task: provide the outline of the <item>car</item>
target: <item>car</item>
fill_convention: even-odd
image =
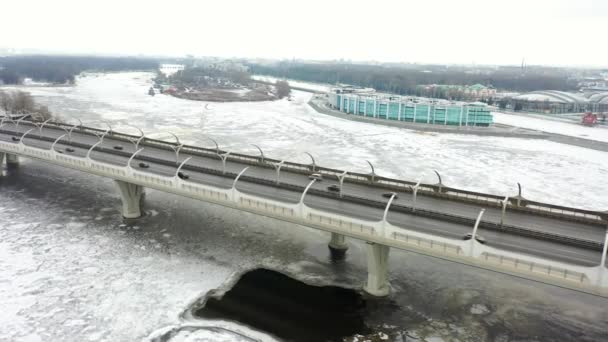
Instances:
[[[180,179],[185,179],[183,180],[189,179],[190,176],[189,175],[184,173],[180,171],[181,172],[177,172],[179,173],[177,174]]]
[[[118,145],[112,147],[116,150],[123,150],[123,147]]]
[[[340,189],[339,185],[335,184],[333,184],[327,187],[327,188],[329,191],[338,192],[340,191]]]
[[[57,153],[63,154],[65,152],[61,150],[56,150]]]
[[[484,244],[486,243],[486,239],[483,237],[479,235],[476,235],[475,239],[480,243]],[[463,236],[463,240],[470,240],[472,237],[472,233],[468,233]]]
[[[14,141],[19,141],[20,139],[20,138],[13,136],[10,138]]]
[[[398,197],[398,195],[394,192],[385,192],[387,193],[383,193],[382,196],[386,198],[390,198],[394,195],[396,196],[393,198],[397,199]]]
[[[309,176],[309,179],[313,180],[313,179],[318,181],[322,181],[323,179],[322,175],[319,173],[314,173]]]
[[[149,164],[143,162],[139,162],[138,165],[141,168],[149,168]]]
[[[73,148],[68,147],[66,148],[65,149],[66,152],[70,152],[71,153],[75,151]]]

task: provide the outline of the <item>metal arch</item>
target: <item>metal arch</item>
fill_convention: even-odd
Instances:
[[[472,238],[470,239],[475,240],[479,224],[483,215],[485,211],[485,208],[484,208],[482,209],[481,209],[475,222],[475,224],[473,228],[472,237]]]
[[[39,136],[42,137],[42,130],[46,124],[50,121],[51,121],[51,118],[50,118],[46,120],[45,121],[38,125],[39,124],[34,124],[38,127],[39,131]]]
[[[226,165],[227,159],[231,152],[229,150],[227,153],[223,154],[216,153],[216,155],[218,155],[222,162],[222,174],[225,174],[226,170]]]
[[[311,186],[315,183],[316,179],[313,179],[306,187],[302,194],[300,199],[299,204],[302,205],[306,194]]]
[[[314,157],[308,152],[303,152],[306,154],[311,158],[312,162],[312,172],[314,173],[316,170],[316,163]]]
[[[132,161],[136,155],[144,150],[144,148],[140,148],[142,149],[139,149],[132,154],[128,161],[126,166],[127,168],[131,168],[131,166],[130,166]]]
[[[347,171],[344,171],[343,173],[337,176],[339,180],[339,188],[340,186],[339,193],[339,197],[342,198],[342,192],[344,179],[347,173]]]
[[[136,139],[129,139],[135,146],[136,151],[138,148],[139,150],[139,144],[145,139],[145,135],[142,129],[134,125],[125,125],[136,129],[140,132],[140,137]]]
[[[104,123],[109,127],[108,134],[113,135],[114,132],[111,125],[107,122],[109,121],[101,121]]]
[[[76,119],[79,123],[79,130],[82,130],[83,126],[83,125],[82,121],[78,118],[73,118]]]
[[[371,181],[374,182],[375,180],[376,172],[375,174],[375,169],[373,165],[370,161],[366,160],[365,160],[369,165],[370,166],[372,171],[371,174],[372,178]]]
[[[24,120],[26,117],[27,116],[22,116],[21,118],[17,119],[16,123],[16,127],[18,127],[20,122]]]
[[[386,221],[389,209],[392,203],[396,196],[396,193],[393,193],[386,206],[384,212],[382,220],[384,222],[388,222]]]
[[[265,163],[265,158],[264,154],[262,150],[259,146],[255,144],[250,144],[255,147],[259,150],[259,151],[261,155],[261,163]]]
[[[606,262],[608,251],[608,231],[607,229],[603,247],[601,260],[600,265],[602,271],[603,273],[605,269],[607,265],[606,266]]]
[[[28,134],[36,128],[33,128],[29,130],[24,133],[21,137],[19,141],[20,146],[21,145],[25,145],[23,143],[23,140],[27,134]]]
[[[234,180],[232,185],[232,189],[235,190],[236,190],[236,185],[239,179],[245,172],[250,167],[246,167],[242,170],[241,170]]]
[[[502,202],[502,207],[501,218],[500,222],[501,226],[503,225],[506,213],[507,203],[508,205],[509,196],[506,196]]]
[[[518,191],[518,196],[521,197],[522,195],[522,188],[520,183],[518,182],[517,181]]]
[[[278,163],[274,163],[272,164],[276,171],[276,184],[278,185],[280,182],[280,170],[283,165],[285,160],[282,160]]]
[[[68,134],[64,134],[60,136],[53,142],[53,145],[52,143],[50,151],[55,151],[55,146],[58,142],[61,139],[67,135]]]
[[[219,154],[219,146],[216,140],[213,139],[209,137],[206,138],[210,140],[215,144],[216,148],[216,154]]]
[[[422,180],[422,175],[418,180],[413,189],[413,201],[412,212],[415,212],[416,208],[417,194],[420,184]]]
[[[170,132],[167,133],[171,135],[176,139],[177,146],[178,145],[182,145],[179,138],[174,133]]]
[[[176,179],[179,178],[178,175],[181,169],[188,161],[192,159],[192,157],[189,157],[185,159],[179,166],[176,171],[175,176]]]
[[[103,142],[103,139],[99,139],[101,140],[99,141],[93,145],[91,147],[87,152],[86,157],[86,159],[90,159],[90,155],[93,149],[99,145]]]
[[[442,186],[443,185],[441,176],[437,170],[433,170],[436,175],[437,175],[438,179],[438,184]]]

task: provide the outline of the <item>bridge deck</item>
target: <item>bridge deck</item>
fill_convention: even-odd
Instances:
[[[230,160],[226,165],[227,176],[221,175],[222,164],[219,158],[194,155],[184,152],[179,155],[179,161],[194,157],[181,169],[190,176],[190,181],[227,188],[231,187],[235,174],[248,166],[247,177],[243,176],[236,187],[241,191],[286,202],[297,203],[304,187],[310,181],[306,175],[292,172],[281,172],[281,187],[272,185],[276,178],[275,169]],[[347,199],[338,199],[336,194],[327,190],[327,185],[338,184],[335,180],[326,180],[315,183],[305,200],[306,205],[336,213],[373,221],[381,220],[387,199],[381,196],[388,190],[371,184],[344,183],[343,193]],[[482,223],[479,233],[487,239],[488,245],[507,250],[588,266],[598,265],[601,255],[599,251],[581,246],[534,238],[484,228]],[[602,243],[605,232],[604,226],[569,221],[522,212],[508,211],[505,220],[505,224],[545,233],[555,234]],[[401,193],[394,202],[387,218],[389,222],[401,227],[451,238],[458,238],[471,231],[473,225],[469,222],[451,222],[444,219],[417,215],[398,208],[413,206],[413,197],[411,193]],[[473,222],[483,205],[460,202],[419,195],[415,207],[432,212],[451,214]],[[151,167],[142,171],[167,176],[174,176],[176,171],[175,152],[148,145],[132,163],[132,167],[137,168],[137,163],[144,158]],[[90,158],[118,165],[125,165],[135,149],[132,143],[106,136],[101,146],[104,150],[94,150]],[[37,129],[24,138],[24,144],[49,149],[52,141],[66,132],[52,127],[42,129],[42,140]],[[97,136],[74,131],[71,140],[83,146],[69,145],[75,150],[71,154],[84,157],[88,148],[98,141]],[[486,206],[483,221],[487,223],[500,223],[501,208]],[[7,122],[1,130],[10,130],[19,135],[33,127],[22,122],[18,128]],[[56,145],[56,149],[65,153],[66,141],[62,140]],[[4,131],[0,136],[1,140],[12,141],[12,135]],[[122,151],[114,150],[113,146],[122,146]],[[203,168],[215,171],[206,173]],[[159,159],[154,161],[147,158]]]

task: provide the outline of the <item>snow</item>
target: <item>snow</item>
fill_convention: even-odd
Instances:
[[[270,76],[257,75],[253,75],[251,79],[267,82],[274,83],[278,80],[284,80],[288,82],[292,87],[295,87],[309,90],[319,92],[329,92],[332,87],[330,84],[314,83],[309,82],[299,81],[288,79],[283,79]]]
[[[605,142],[608,142],[608,128],[600,127],[588,127],[581,124],[554,121],[554,120],[531,117],[523,115],[507,114],[505,113],[493,112],[495,122],[502,124],[536,130],[551,133],[559,134],[581,138]]]
[[[16,177],[2,183],[0,206],[0,341],[129,341],[142,339],[161,328],[185,325],[183,314],[187,307],[210,290],[222,287],[237,272],[261,266],[285,272],[311,283],[359,287],[366,277],[365,244],[351,238],[347,262],[338,267],[328,259],[325,233],[152,190],[147,192],[144,209],[150,213],[133,227],[122,223],[119,213],[120,204],[113,181],[24,158]],[[321,165],[368,173],[366,158],[375,164],[378,174],[411,179],[424,175],[426,181],[436,181],[431,170],[438,169],[448,185],[502,194],[515,192],[515,181],[523,182],[525,196],[534,199],[605,210],[608,205],[605,185],[594,180],[608,179],[607,153],[539,140],[426,133],[350,121],[317,113],[306,104],[312,94],[295,91],[293,99],[258,103],[212,103],[183,100],[164,95],[147,96],[153,74],[147,73],[88,74],[74,87],[27,87],[39,102],[70,119],[79,118],[86,124],[102,126],[108,120],[116,130],[137,133],[130,125],[140,126],[150,136],[170,138],[169,131],[178,134],[183,141],[213,146],[208,137],[216,139],[226,150],[257,153],[250,143],[258,143],[268,156],[308,163],[305,151],[312,153]],[[548,326],[555,331],[605,340],[608,315],[606,300],[402,251],[393,250],[391,258],[391,283],[396,293],[390,304],[416,317],[441,316],[456,299],[457,308],[445,320],[456,318],[458,329],[471,331],[471,338],[483,339],[476,329],[486,330],[485,316],[500,322],[496,327],[530,328],[530,322]],[[213,336],[203,330],[178,336],[187,341],[228,338],[229,332]],[[408,332],[434,330],[426,321],[416,326],[405,316]],[[476,315],[464,309],[480,303],[492,313]],[[385,317],[398,325],[393,309]],[[207,325],[219,326],[214,320]],[[476,306],[473,313],[484,309]]]

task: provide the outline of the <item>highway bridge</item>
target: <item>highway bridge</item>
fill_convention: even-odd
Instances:
[[[141,196],[147,187],[326,231],[332,234],[328,246],[338,256],[349,248],[346,237],[367,241],[368,277],[363,289],[371,295],[384,296],[390,293],[388,261],[390,248],[396,248],[602,296],[608,296],[608,273],[606,269],[608,212],[580,209],[529,200],[520,193],[512,196],[487,194],[450,187],[443,183],[438,172],[436,184],[393,179],[377,175],[372,164],[368,174],[332,169],[317,165],[312,154],[310,165],[268,158],[258,146],[259,156],[224,151],[215,143],[213,148],[184,145],[176,135],[171,142],[148,138],[140,129],[138,135],[116,132],[109,126],[104,129],[48,121],[35,123],[23,117],[18,120],[4,117],[0,123],[0,161],[6,160],[7,167],[18,165],[19,157],[32,158],[115,180],[121,196],[123,218],[134,219],[141,216]]]

